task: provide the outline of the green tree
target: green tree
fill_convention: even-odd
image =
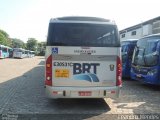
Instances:
[[[39,42],[37,48],[37,55],[44,56],[45,54],[46,42]]]
[[[12,47],[12,42],[11,38],[8,38],[7,41],[7,46]]]
[[[25,43],[21,40],[16,38],[12,38],[12,47],[15,48],[25,48]]]
[[[38,42],[37,41],[35,38],[28,38],[28,40],[26,44],[27,49],[29,50],[36,51],[37,49]]]
[[[0,44],[5,45],[7,45],[7,41],[4,35],[0,32]]]
[[[7,45],[5,46],[10,46],[11,48],[11,43],[12,45],[11,40],[9,37],[8,33],[4,32],[6,31],[0,30],[0,44]]]

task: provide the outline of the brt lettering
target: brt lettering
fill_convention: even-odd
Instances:
[[[97,72],[97,66],[101,66],[100,65],[99,63],[81,63],[83,64],[78,63],[74,63],[73,66],[73,74],[77,74],[86,73],[92,73],[96,74]]]

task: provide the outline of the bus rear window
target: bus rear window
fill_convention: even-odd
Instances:
[[[49,26],[47,42],[47,46],[80,46],[99,47],[118,47],[120,46],[120,42],[119,40],[117,27],[115,25],[97,24],[78,23],[50,23]]]
[[[14,49],[14,52],[23,52],[23,50],[19,49]]]

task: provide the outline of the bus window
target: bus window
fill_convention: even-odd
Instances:
[[[73,23],[64,23],[60,24],[56,23],[51,23],[49,26],[49,34],[53,34],[49,36],[48,37],[47,45],[62,46],[81,46],[100,47],[108,47],[106,46],[115,47],[120,45],[120,44],[118,40],[118,36],[117,29],[116,27],[112,25],[98,24],[87,24],[77,23],[79,24]]]

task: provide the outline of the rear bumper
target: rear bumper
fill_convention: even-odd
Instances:
[[[122,87],[116,87],[118,86],[112,87],[59,87],[47,86],[46,84],[45,88],[45,92],[47,97],[50,98],[118,98],[120,93],[120,88]],[[89,96],[79,96],[79,91],[91,91],[91,95]]]
[[[157,76],[158,75],[152,75],[154,76],[150,75],[147,75],[139,74],[132,72],[131,77],[134,81],[135,80],[142,82],[141,83],[151,84],[156,85],[160,85],[160,82]],[[139,75],[142,77],[137,77]]]

